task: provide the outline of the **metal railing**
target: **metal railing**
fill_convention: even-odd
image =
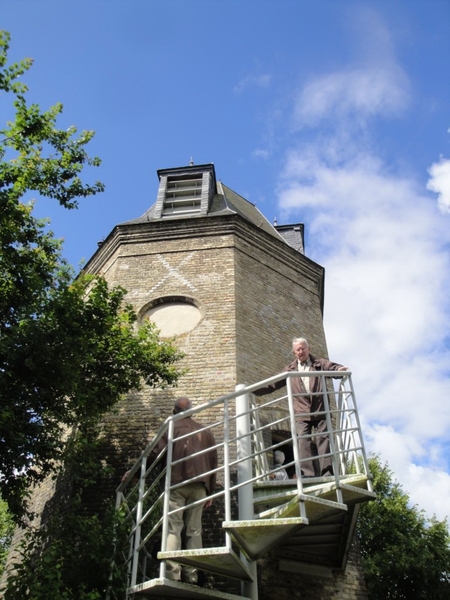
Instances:
[[[295,413],[291,381],[300,374],[292,372],[283,373],[249,386],[238,386],[234,392],[168,418],[117,489],[116,508],[121,512],[128,534],[115,559],[126,564],[129,575],[128,588],[150,579],[165,576],[165,562],[156,560],[156,550],[166,551],[170,491],[193,480],[171,484],[173,437],[173,427],[177,420],[192,416],[214,434],[218,455],[217,484],[215,492],[195,504],[203,503],[210,498],[217,506],[216,519],[224,521],[259,519],[253,505],[253,489],[255,484],[272,486],[271,477],[279,469],[283,468],[291,472],[292,476],[288,481],[275,483],[296,488],[298,494],[305,493],[305,480],[302,476],[302,463],[306,460],[299,453],[296,419],[312,417],[310,413]],[[333,473],[326,481],[336,481],[336,502],[342,502],[338,483],[356,474],[369,476],[367,459],[364,447],[350,372],[304,372],[301,376],[320,377],[323,412],[313,414],[316,420],[326,420],[328,430],[320,435],[328,435]],[[286,394],[273,393],[267,398],[255,397],[251,392],[286,378]],[[291,450],[289,459],[280,467],[273,467],[273,452],[278,449]],[[214,531],[219,546],[231,549],[233,541],[227,530]],[[167,437],[167,446],[154,458],[155,448],[162,436]],[[315,435],[313,431],[304,437],[314,443]],[[314,395],[306,392],[304,396]]]

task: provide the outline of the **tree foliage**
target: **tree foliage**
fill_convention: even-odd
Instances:
[[[14,522],[5,501],[0,496],[0,576],[2,575],[4,568],[11,541],[14,528]]]
[[[18,210],[17,203],[26,192],[35,191],[44,196],[56,199],[63,207],[74,208],[78,205],[78,198],[90,196],[104,190],[104,185],[99,182],[89,185],[82,182],[79,176],[85,166],[100,166],[100,160],[96,157],[91,158],[87,153],[85,147],[95,134],[91,131],[83,131],[79,137],[75,137],[78,128],[71,127],[65,131],[56,128],[56,120],[63,108],[60,102],[43,113],[37,104],[28,105],[26,99],[27,86],[19,79],[32,65],[32,60],[28,58],[12,65],[7,65],[7,59],[10,37],[6,31],[0,31],[0,91],[12,94],[14,98],[15,119],[7,124],[0,132],[1,136],[0,159],[7,154],[11,159],[0,164],[0,194],[2,210],[6,208],[14,213]]]
[[[8,66],[9,33],[0,32],[0,92],[12,96],[16,117],[0,131],[0,476],[3,498],[18,519],[25,510],[24,498],[30,485],[43,479],[63,456],[70,429],[96,420],[116,403],[122,394],[141,386],[142,381],[154,386],[174,383],[177,378],[176,363],[180,355],[171,344],[159,340],[158,333],[149,323],[137,328],[137,318],[132,308],[125,304],[125,290],[121,288],[110,289],[102,278],[80,276],[75,279],[73,271],[62,256],[61,242],[48,229],[46,221],[33,217],[33,203],[25,203],[26,195],[32,191],[54,199],[66,208],[76,208],[80,197],[89,197],[103,190],[102,183],[84,184],[80,177],[84,168],[99,166],[100,160],[87,156],[86,145],[92,138],[94,132],[83,132],[77,137],[76,127],[63,131],[56,128],[56,120],[62,109],[61,104],[42,112],[36,104],[27,105],[26,86],[18,79],[32,66],[30,59]]]
[[[127,575],[123,560],[117,562],[116,566],[112,568],[114,552],[120,542],[123,547],[127,539],[127,529],[119,512],[115,511],[113,503],[109,504],[103,499],[99,510],[93,512],[91,503],[85,501],[85,497],[98,493],[98,488],[107,485],[112,476],[115,480],[114,470],[105,463],[101,437],[95,427],[88,425],[80,428],[71,435],[61,475],[68,476],[72,482],[72,491],[65,502],[59,500],[54,506],[44,525],[37,528],[29,527],[18,549],[18,557],[8,578],[3,597],[7,600],[26,598],[30,600],[47,600],[52,597],[61,600],[100,600],[105,598],[107,587],[112,586],[116,597],[125,595]]]
[[[415,506],[410,506],[409,497],[393,479],[393,475],[387,465],[382,466],[378,457],[373,457],[369,460],[377,499],[361,506],[358,521],[358,534],[362,552],[364,569],[370,600],[448,600],[450,596],[450,538],[446,520],[439,522],[434,518],[427,520],[423,512]]]

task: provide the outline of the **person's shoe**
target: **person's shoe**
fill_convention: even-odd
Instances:
[[[333,471],[329,469],[328,469],[321,473],[322,478],[323,477],[328,477],[333,476]]]
[[[196,574],[190,576],[183,573],[182,573],[181,577],[181,581],[184,583],[187,583],[193,585],[197,585],[198,579]]]
[[[190,577],[182,576],[182,581],[189,584],[194,585],[201,587],[204,587],[206,580],[205,572],[198,570],[195,579]]]

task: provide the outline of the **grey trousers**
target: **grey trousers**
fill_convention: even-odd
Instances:
[[[182,549],[197,549],[202,548],[202,515],[204,503],[203,503],[188,509],[189,505],[207,496],[207,491],[204,484],[200,482],[198,483],[192,483],[179,487],[171,492],[169,503],[169,510],[172,511],[178,508],[187,507],[186,509],[169,516],[167,546],[167,551],[172,551]],[[187,566],[183,566],[173,561],[166,561],[166,577],[173,580],[182,580],[189,583],[197,583],[197,570],[193,567]]]

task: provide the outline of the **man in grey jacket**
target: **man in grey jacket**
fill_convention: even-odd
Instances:
[[[311,435],[314,429],[315,441],[319,457],[320,475],[333,475],[331,456],[324,456],[330,453],[330,446],[326,420],[324,414],[320,414],[324,409],[321,381],[320,377],[308,377],[291,378],[293,396],[294,411],[300,415],[296,419],[296,429],[297,433],[302,475],[306,477],[312,477],[316,475],[311,444]],[[349,369],[340,364],[321,358],[317,358],[310,354],[310,347],[308,342],[304,337],[292,339],[292,350],[296,360],[284,367],[283,372],[322,371],[345,371]],[[281,380],[255,391],[255,395],[261,396],[282,388],[286,385],[286,380]]]

